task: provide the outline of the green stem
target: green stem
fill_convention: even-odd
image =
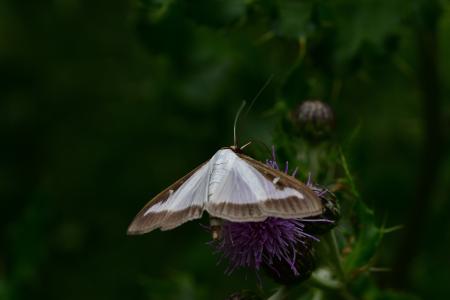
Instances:
[[[341,282],[345,285],[346,283],[346,276],[342,263],[342,261],[339,249],[337,243],[337,241],[334,229],[327,233],[324,237],[324,239],[328,246],[330,251],[330,258],[333,265],[332,267],[334,268]]]
[[[319,273],[321,272],[313,272],[309,281],[309,284],[321,290],[325,290],[334,291],[338,290],[342,288],[342,283],[339,281],[329,278],[328,274],[325,276],[321,274]]]
[[[342,285],[339,291],[340,296],[344,299],[349,300],[354,300],[356,299],[349,291],[347,287],[347,277],[342,264],[342,260],[335,233],[334,229],[324,236],[324,239],[327,244],[329,248],[330,259],[332,264],[333,269],[335,270],[338,277]]]
[[[324,295],[323,291],[319,289],[315,289],[313,292],[313,295],[312,300],[322,300],[324,299]]]
[[[285,286],[281,286],[274,294],[267,299],[268,300],[283,300],[287,299],[289,293],[288,292],[289,288]]]
[[[334,293],[339,295],[339,299],[350,300],[357,300],[348,290],[344,284],[340,281],[331,279],[329,274],[325,274],[315,271],[308,282],[310,286],[323,292],[329,292]]]

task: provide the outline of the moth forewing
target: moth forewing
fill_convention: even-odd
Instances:
[[[196,174],[203,168],[207,168],[208,162],[205,162],[178,180],[149,201],[136,216],[128,228],[127,234],[132,235],[143,234],[158,228],[165,230],[171,229],[189,220],[200,218],[204,209],[193,205],[189,206],[186,204],[192,204],[193,196],[191,199],[185,198],[177,209],[177,200],[176,202],[173,196],[182,188],[190,187],[186,185],[194,174],[206,176],[207,172]],[[206,188],[204,192],[206,194]]]
[[[264,209],[267,213],[274,214],[273,216],[292,218],[302,218],[314,216],[321,214],[323,211],[323,206],[321,201],[317,195],[308,187],[294,177],[278,170],[272,168],[267,165],[244,154],[237,154],[240,158],[246,161],[263,175],[278,191],[282,191],[286,189],[294,190],[298,192],[298,194],[294,193],[286,198],[272,199],[265,202]]]
[[[226,149],[219,155],[223,158],[211,163],[213,168],[217,165],[217,172],[223,176],[216,176],[210,188],[210,196],[206,205],[206,209],[211,215],[236,222],[261,221],[269,217],[294,218],[303,218],[317,215],[322,212],[322,204],[316,195],[306,186],[294,178],[247,156]],[[227,170],[226,174],[222,169]],[[223,161],[227,162],[224,166]]]

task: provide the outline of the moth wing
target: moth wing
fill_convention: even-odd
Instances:
[[[316,194],[307,186],[295,178],[285,173],[272,168],[265,164],[248,156],[239,153],[240,158],[245,161],[258,171],[260,175],[267,180],[263,182],[266,184],[266,191],[268,195],[272,200],[264,202],[264,211],[272,213],[279,213],[288,217],[301,218],[309,217],[318,215],[323,212],[323,206],[322,202]],[[282,197],[286,195],[286,198]]]
[[[158,228],[165,230],[171,229],[180,225],[190,220],[196,219],[202,216],[204,204],[207,199],[207,193],[209,173],[209,162],[206,162],[195,169],[180,179],[160,193],[147,203],[141,211],[136,216],[128,228],[127,233],[131,235],[146,233]]]
[[[206,207],[207,211],[214,216],[234,221],[261,221],[268,217],[295,218],[302,218],[317,215],[321,213],[323,208],[320,199],[309,188],[293,177],[269,167],[264,164],[245,155],[232,153],[237,156],[220,185],[210,197]]]

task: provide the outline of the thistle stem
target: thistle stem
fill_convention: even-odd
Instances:
[[[335,234],[335,230],[333,229],[323,237],[328,246],[330,251],[330,258],[333,265],[332,267],[334,268],[341,282],[345,285],[346,283],[346,275],[344,269],[342,265],[342,261],[339,249],[337,243],[336,235]]]
[[[340,296],[344,299],[349,300],[355,300],[356,298],[351,294],[347,288],[347,277],[342,264],[342,261],[335,233],[335,228],[328,233],[324,236],[324,240],[327,244],[329,249],[330,254],[330,258],[332,265],[331,267],[334,269],[342,285],[339,291]]]
[[[274,294],[267,299],[268,300],[284,300],[288,298],[288,292],[289,288],[286,286],[281,286]]]
[[[324,299],[324,295],[323,291],[319,289],[315,289],[313,293],[313,297],[312,300],[322,300]]]
[[[342,288],[342,284],[340,281],[331,279],[332,278],[328,278],[328,276],[321,276],[321,274],[314,272],[311,276],[309,282],[311,286],[315,287],[320,290],[336,291]]]

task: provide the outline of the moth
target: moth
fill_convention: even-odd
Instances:
[[[239,111],[234,126],[234,138],[235,142],[233,146],[221,148],[208,160],[161,192],[148,202],[134,219],[128,229],[128,234],[143,234],[156,229],[167,230],[174,228],[188,221],[201,218],[205,210],[211,217],[236,222],[253,222],[264,221],[267,217],[294,218],[304,218],[319,215],[323,210],[322,202],[311,189],[295,178],[283,172],[273,168],[244,154],[243,149],[246,145],[238,147],[236,141],[236,125]]]
[[[262,221],[269,217],[292,218],[302,218],[314,216],[320,214],[323,208],[320,200],[311,189],[293,177],[275,169],[242,153],[240,149],[233,146],[219,149],[211,159],[198,167],[180,179],[153,198],[137,215],[128,229],[128,234],[142,234],[158,228],[165,230],[171,229],[191,220],[200,218],[205,210],[210,216],[235,222]]]

